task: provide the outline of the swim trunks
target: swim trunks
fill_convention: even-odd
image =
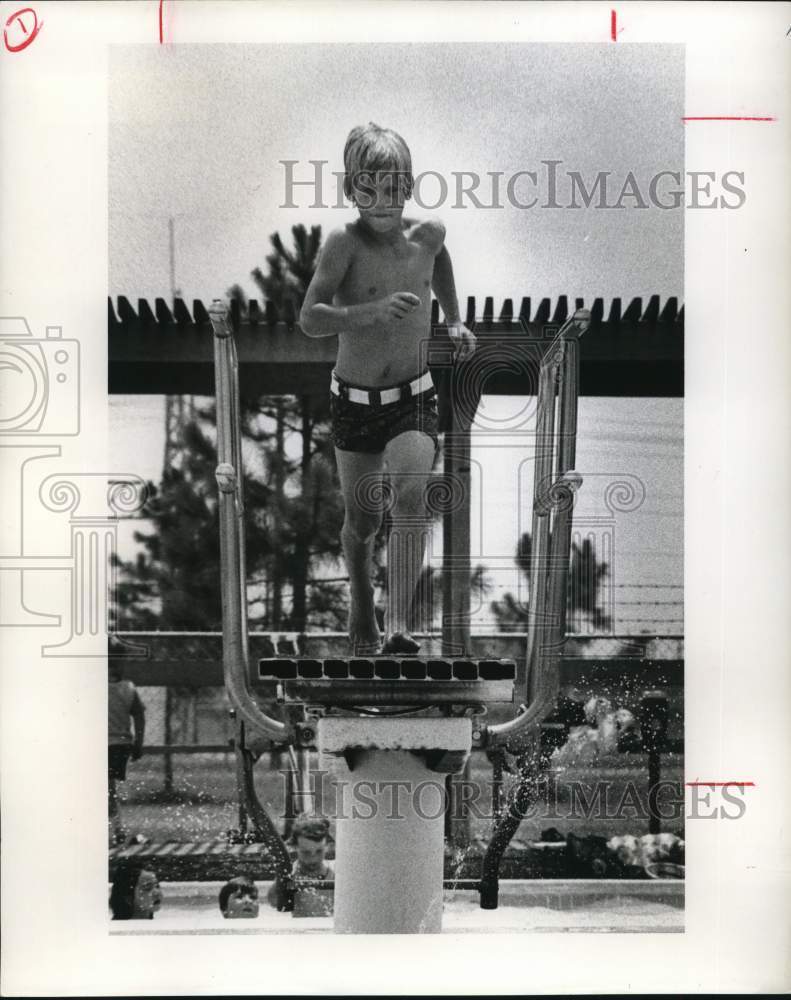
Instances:
[[[375,387],[355,385],[339,378],[333,370],[330,401],[332,441],[339,450],[372,453],[381,453],[387,442],[405,431],[418,430],[429,435],[435,444],[435,457],[439,446],[438,432],[439,424],[436,390],[428,370],[419,377],[392,387]],[[401,397],[387,402],[381,402],[381,394]],[[359,399],[367,398],[368,402],[353,401],[349,396],[355,396]]]

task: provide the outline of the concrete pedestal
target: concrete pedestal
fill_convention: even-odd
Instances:
[[[338,719],[330,717],[319,722],[319,743],[323,766],[330,766],[338,783],[335,876],[335,933],[440,933],[442,924],[444,845],[444,779],[447,771],[461,768],[472,743],[470,719]]]

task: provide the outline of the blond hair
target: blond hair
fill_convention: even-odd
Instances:
[[[354,201],[355,180],[363,174],[394,173],[399,176],[399,181],[406,199],[411,196],[414,184],[410,151],[404,139],[393,130],[381,127],[370,121],[366,126],[357,126],[350,131],[344,149],[344,161],[345,173],[343,187],[347,197]]]

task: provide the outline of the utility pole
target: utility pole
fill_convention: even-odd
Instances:
[[[163,463],[163,475],[170,469],[183,467],[183,428],[186,422],[194,416],[192,397],[187,397],[180,395],[167,395],[165,415],[165,441]],[[176,708],[175,699],[170,685],[165,690],[164,725],[164,791],[171,794],[174,786],[173,757],[169,749],[173,739],[173,715]],[[176,297],[180,295],[180,289],[176,288],[175,267],[175,221],[173,216],[168,216],[169,284],[172,308]],[[194,694],[193,703],[189,707],[194,710]]]
[[[171,298],[172,303],[177,295],[177,290],[175,284],[175,222],[172,215],[168,219],[169,247],[169,271]]]

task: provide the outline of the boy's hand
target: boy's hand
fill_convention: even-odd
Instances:
[[[397,292],[373,303],[375,310],[374,316],[375,321],[385,323],[402,319],[420,306],[421,302],[419,297],[409,292]]]
[[[462,323],[449,324],[447,328],[450,339],[454,349],[454,361],[462,361],[466,359],[474,353],[477,341],[473,333]]]

